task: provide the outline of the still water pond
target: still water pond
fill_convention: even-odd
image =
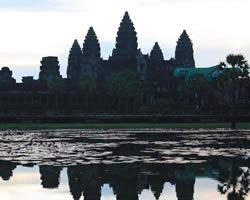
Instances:
[[[179,130],[153,129],[129,130],[76,130],[38,131],[9,131],[0,133],[0,199],[23,200],[57,199],[114,200],[153,200],[157,199],[190,200],[212,200],[228,199],[233,200],[249,200],[250,177],[249,173],[250,163],[250,131],[246,130],[233,131],[220,129],[214,130]]]

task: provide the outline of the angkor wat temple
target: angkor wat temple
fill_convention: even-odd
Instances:
[[[139,79],[143,81],[149,78],[148,76],[150,72],[159,71],[154,68],[160,68],[160,71],[164,71],[164,72],[173,70],[176,66],[195,67],[192,44],[185,30],[183,31],[177,43],[175,59],[168,60],[164,60],[162,52],[157,42],[155,44],[151,51],[150,55],[144,55],[138,47],[137,36],[133,23],[130,18],[128,12],[126,12],[120,24],[116,39],[116,44],[111,55],[108,60],[102,60],[100,53],[100,44],[94,31],[93,27],[90,27],[83,44],[83,48],[81,48],[76,39],[75,40],[69,54],[67,74],[68,79],[77,80],[82,74],[88,74],[99,79],[109,76],[112,73],[119,72],[125,70],[131,70],[137,73]],[[167,77],[163,78],[167,80]]]
[[[116,112],[122,112],[126,105],[127,100],[122,99],[116,101],[113,95],[108,88],[110,80],[113,74],[129,70],[136,74],[136,79],[140,81],[143,92],[143,98],[140,104],[130,97],[129,102],[130,108],[124,110],[131,112],[143,105],[147,105],[154,104],[156,98],[174,98],[174,101],[183,104],[188,100],[184,95],[180,93],[182,80],[186,78],[181,75],[186,70],[195,69],[195,62],[193,54],[193,45],[185,29],[178,39],[175,51],[175,57],[169,60],[165,60],[161,49],[157,41],[149,54],[144,55],[138,47],[137,36],[133,23],[127,11],[120,24],[117,34],[115,47],[112,52],[112,55],[106,60],[102,59],[100,51],[100,44],[93,27],[90,27],[86,36],[82,48],[79,44],[77,40],[75,40],[69,53],[67,72],[67,78],[62,78],[59,70],[60,68],[58,58],[50,56],[42,58],[38,80],[34,80],[32,76],[22,77],[22,83],[17,83],[12,76],[12,71],[7,67],[3,67],[0,72],[0,101],[1,113],[9,113],[13,112],[18,113],[22,112],[33,113],[57,112],[68,113],[79,113],[92,112],[97,113]],[[95,79],[96,88],[94,94],[90,94],[89,91],[83,91],[79,90],[79,81],[84,75]],[[63,91],[58,95],[54,92],[50,92],[49,83],[55,78],[61,78],[63,81]],[[176,73],[176,69],[182,69],[182,70]]]

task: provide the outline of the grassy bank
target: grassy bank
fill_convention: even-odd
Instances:
[[[125,128],[129,128],[133,129],[138,128],[230,128],[232,124],[228,123],[7,123],[5,124],[0,124],[0,130],[9,130],[18,129],[22,130],[33,129],[94,129]],[[237,128],[250,128],[250,123],[237,123]]]

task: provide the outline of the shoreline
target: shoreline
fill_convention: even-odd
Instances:
[[[231,123],[219,123],[221,122],[215,123],[195,123],[189,122],[191,123],[1,123],[0,125],[0,129],[1,131],[10,130],[37,130],[42,129],[40,130],[51,129],[86,129],[145,129],[150,128],[154,129],[158,128],[167,129],[203,129],[201,128],[208,129],[216,129],[223,128],[230,129],[231,127]],[[240,123],[236,123],[236,128],[239,129],[250,129],[250,123],[246,122],[238,122]]]

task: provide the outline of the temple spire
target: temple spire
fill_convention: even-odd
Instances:
[[[192,42],[189,37],[185,29],[180,36],[177,42],[177,44],[175,54],[175,58],[177,62],[177,64],[181,66],[182,67],[195,67],[195,63],[193,55],[193,46]]]
[[[77,40],[78,39],[75,39],[72,46],[70,53],[79,53],[79,50],[81,50],[80,46]]]
[[[150,55],[150,59],[154,61],[163,61],[164,59],[162,51],[158,43],[159,42],[156,42],[152,50],[151,51]]]
[[[68,60],[67,77],[70,78],[74,78],[78,76],[80,68],[79,69],[82,56],[82,53],[81,48],[77,40],[74,40],[72,47],[69,54]]]
[[[82,52],[83,52],[83,57],[88,60],[91,59],[100,59],[100,45],[98,39],[94,30],[93,27],[90,27],[84,41]]]
[[[81,47],[80,46],[77,40],[75,39],[73,43],[72,47],[69,54],[69,57],[81,57],[82,55]]]
[[[137,34],[135,30],[133,22],[131,20],[129,15],[127,11],[126,11],[120,24],[120,26],[117,33],[116,42],[116,46],[114,50],[113,49],[112,58],[115,59],[128,59],[136,55],[138,43],[137,42]]]

